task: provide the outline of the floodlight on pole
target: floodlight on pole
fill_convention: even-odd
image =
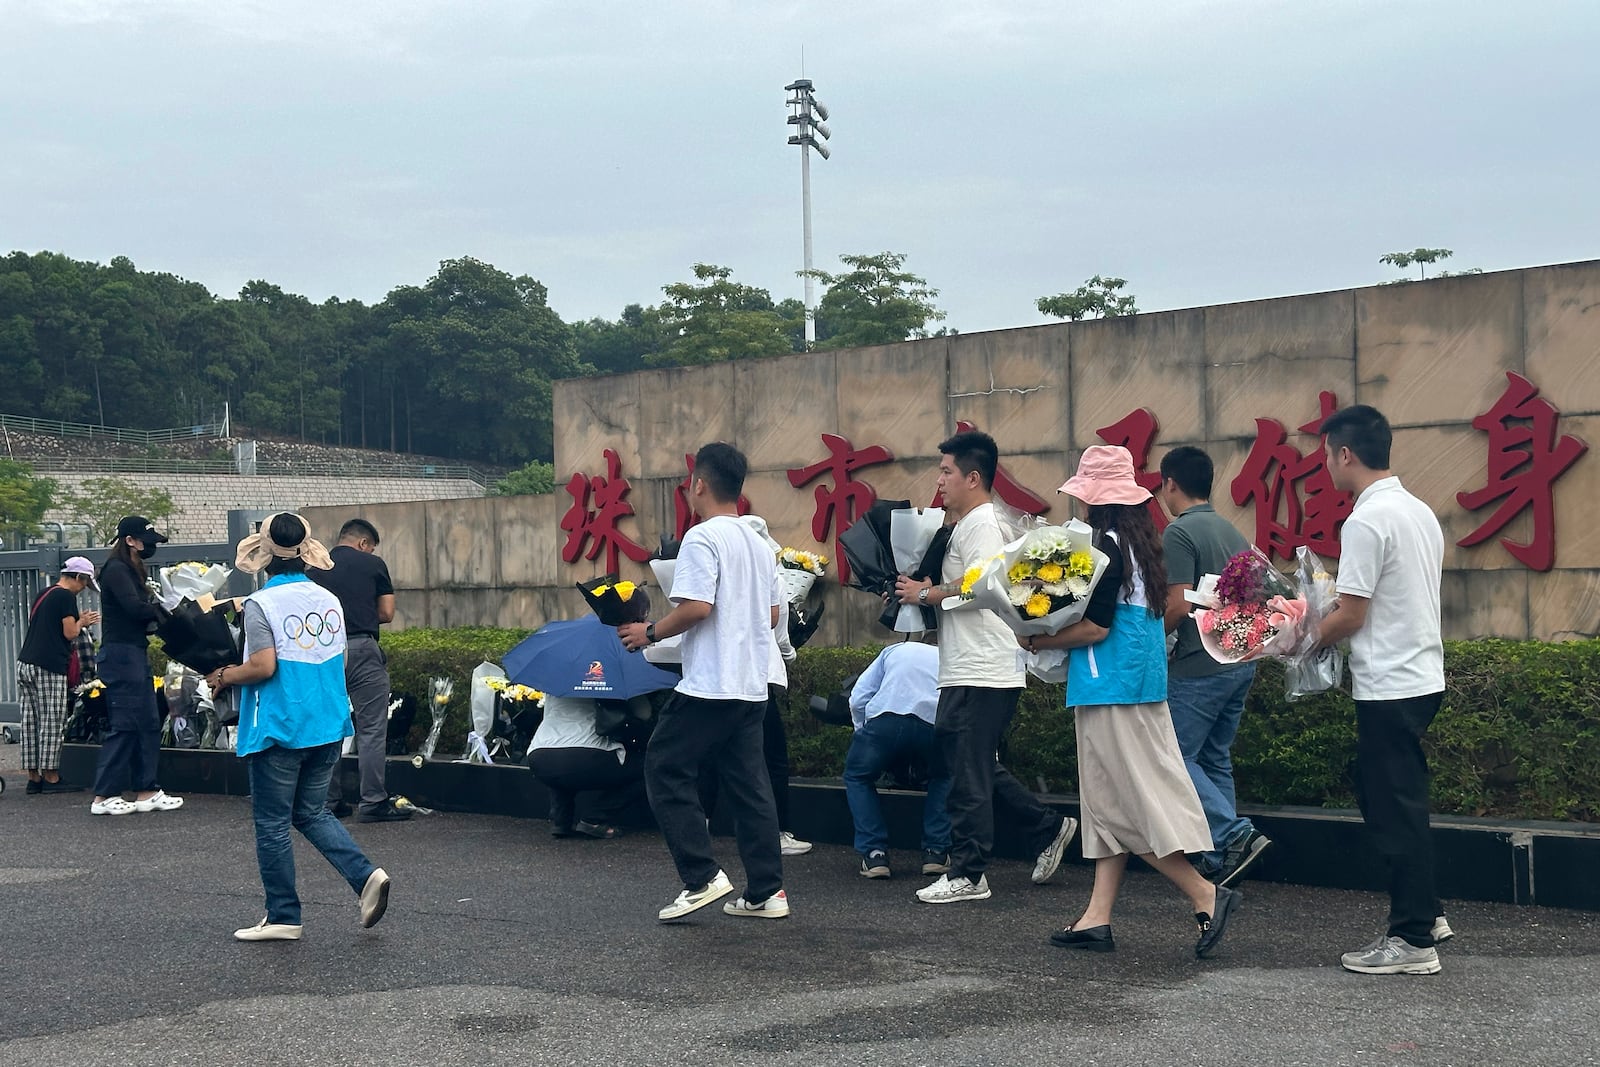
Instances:
[[[791,94],[787,102],[793,111],[786,122],[797,129],[788,138],[788,143],[801,149],[802,200],[803,212],[804,318],[805,345],[808,351],[815,343],[815,313],[812,249],[811,204],[809,165],[810,151],[815,150],[825,161],[832,154],[825,143],[832,135],[825,121],[829,116],[829,110],[813,95],[813,83],[808,79],[798,79],[785,87],[785,91]]]

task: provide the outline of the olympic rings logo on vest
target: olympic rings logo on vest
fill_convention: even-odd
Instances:
[[[292,614],[284,617],[282,627],[285,637],[303,650],[310,650],[317,646],[331,647],[342,629],[343,621],[338,608],[330,608],[322,612],[310,612],[303,616]]]

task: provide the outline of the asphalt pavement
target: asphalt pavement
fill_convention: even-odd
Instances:
[[[0,747],[0,996],[0,1065],[227,1065],[326,1062],[409,1065],[1032,1064],[1563,1065],[1600,1063],[1600,915],[1484,903],[1449,907],[1458,938],[1443,948],[1441,975],[1372,977],[1342,972],[1337,957],[1380,933],[1387,902],[1371,894],[1245,882],[1245,899],[1214,959],[1195,961],[1189,910],[1164,881],[1144,870],[1130,875],[1117,911],[1115,954],[1082,954],[1049,946],[1048,933],[1074,918],[1089,893],[1090,868],[1068,864],[1049,887],[1032,887],[1024,864],[1003,861],[991,871],[992,901],[934,907],[915,902],[914,854],[901,853],[893,880],[862,880],[850,849],[825,845],[784,865],[794,916],[778,921],[732,918],[711,907],[680,924],[658,924],[654,913],[679,890],[661,838],[646,832],[609,842],[551,839],[546,821],[445,814],[350,829],[369,855],[395,878],[389,913],[375,929],[360,930],[355,897],[313,849],[297,845],[306,934],[301,942],[240,944],[230,934],[263,915],[247,799],[195,795],[177,813],[90,817],[87,795],[25,796],[16,745]],[[732,838],[717,839],[731,878],[741,884]]]

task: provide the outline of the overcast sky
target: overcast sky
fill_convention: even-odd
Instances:
[[[853,0],[849,2],[524,0],[0,0],[0,250],[52,250],[103,262],[119,254],[231,295],[257,277],[320,301],[332,295],[376,302],[393,286],[425,282],[441,259],[470,255],[543,281],[563,318],[615,317],[626,303],[653,303],[697,261],[720,263],[779,298],[800,295],[801,223],[798,149],[788,146],[784,84],[805,72],[832,113],[834,158],[812,161],[816,263],[826,269],[841,253],[903,251],[962,332],[1039,323],[1033,300],[1100,273],[1124,276],[1145,311],[1367,284],[1396,276],[1377,256],[1422,245],[1454,248],[1452,267],[1495,269],[1599,257],[1600,3],[1448,0]]]

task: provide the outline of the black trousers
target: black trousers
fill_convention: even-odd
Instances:
[[[779,824],[784,829],[791,828],[789,817],[790,805],[788,748],[782,713],[787,691],[784,687],[770,685],[766,712],[763,723],[763,752]],[[720,775],[715,763],[708,763],[702,769],[699,784],[701,802],[708,819],[713,817],[717,804]]]
[[[1008,809],[1039,852],[1049,845],[1061,821],[999,763],[997,754],[1000,742],[1014,715],[1022,689],[947,687],[939,690],[935,728],[938,755],[952,781],[947,807],[951,822],[951,877],[959,875],[975,881],[986,872],[993,851],[996,804]]]
[[[556,829],[570,830],[577,820],[605,825],[617,822],[623,813],[644,795],[642,761],[635,756],[619,763],[617,752],[593,748],[537,748],[528,754],[527,765],[550,793],[550,820]]]
[[[1431,927],[1442,909],[1436,892],[1433,851],[1429,819],[1429,772],[1420,741],[1441,706],[1443,692],[1419,697],[1382,701],[1356,701],[1358,736],[1356,782],[1359,807],[1377,850],[1389,864],[1391,904],[1388,933],[1418,947],[1432,946]]]
[[[780,832],[763,752],[763,725],[767,701],[711,700],[680,696],[667,703],[648,745],[644,776],[652,809],[685,888],[697,889],[707,884],[719,870],[698,789],[701,767],[710,760],[718,771],[722,801],[731,809],[738,849],[747,876],[746,901],[760,903],[782,888]]]
[[[119,797],[124,791],[151,792],[159,789],[157,778],[160,747],[161,719],[154,693],[150,668],[143,645],[107,642],[102,644],[97,659],[97,672],[105,687],[109,718],[109,732],[102,744],[95,775],[94,796]]]

